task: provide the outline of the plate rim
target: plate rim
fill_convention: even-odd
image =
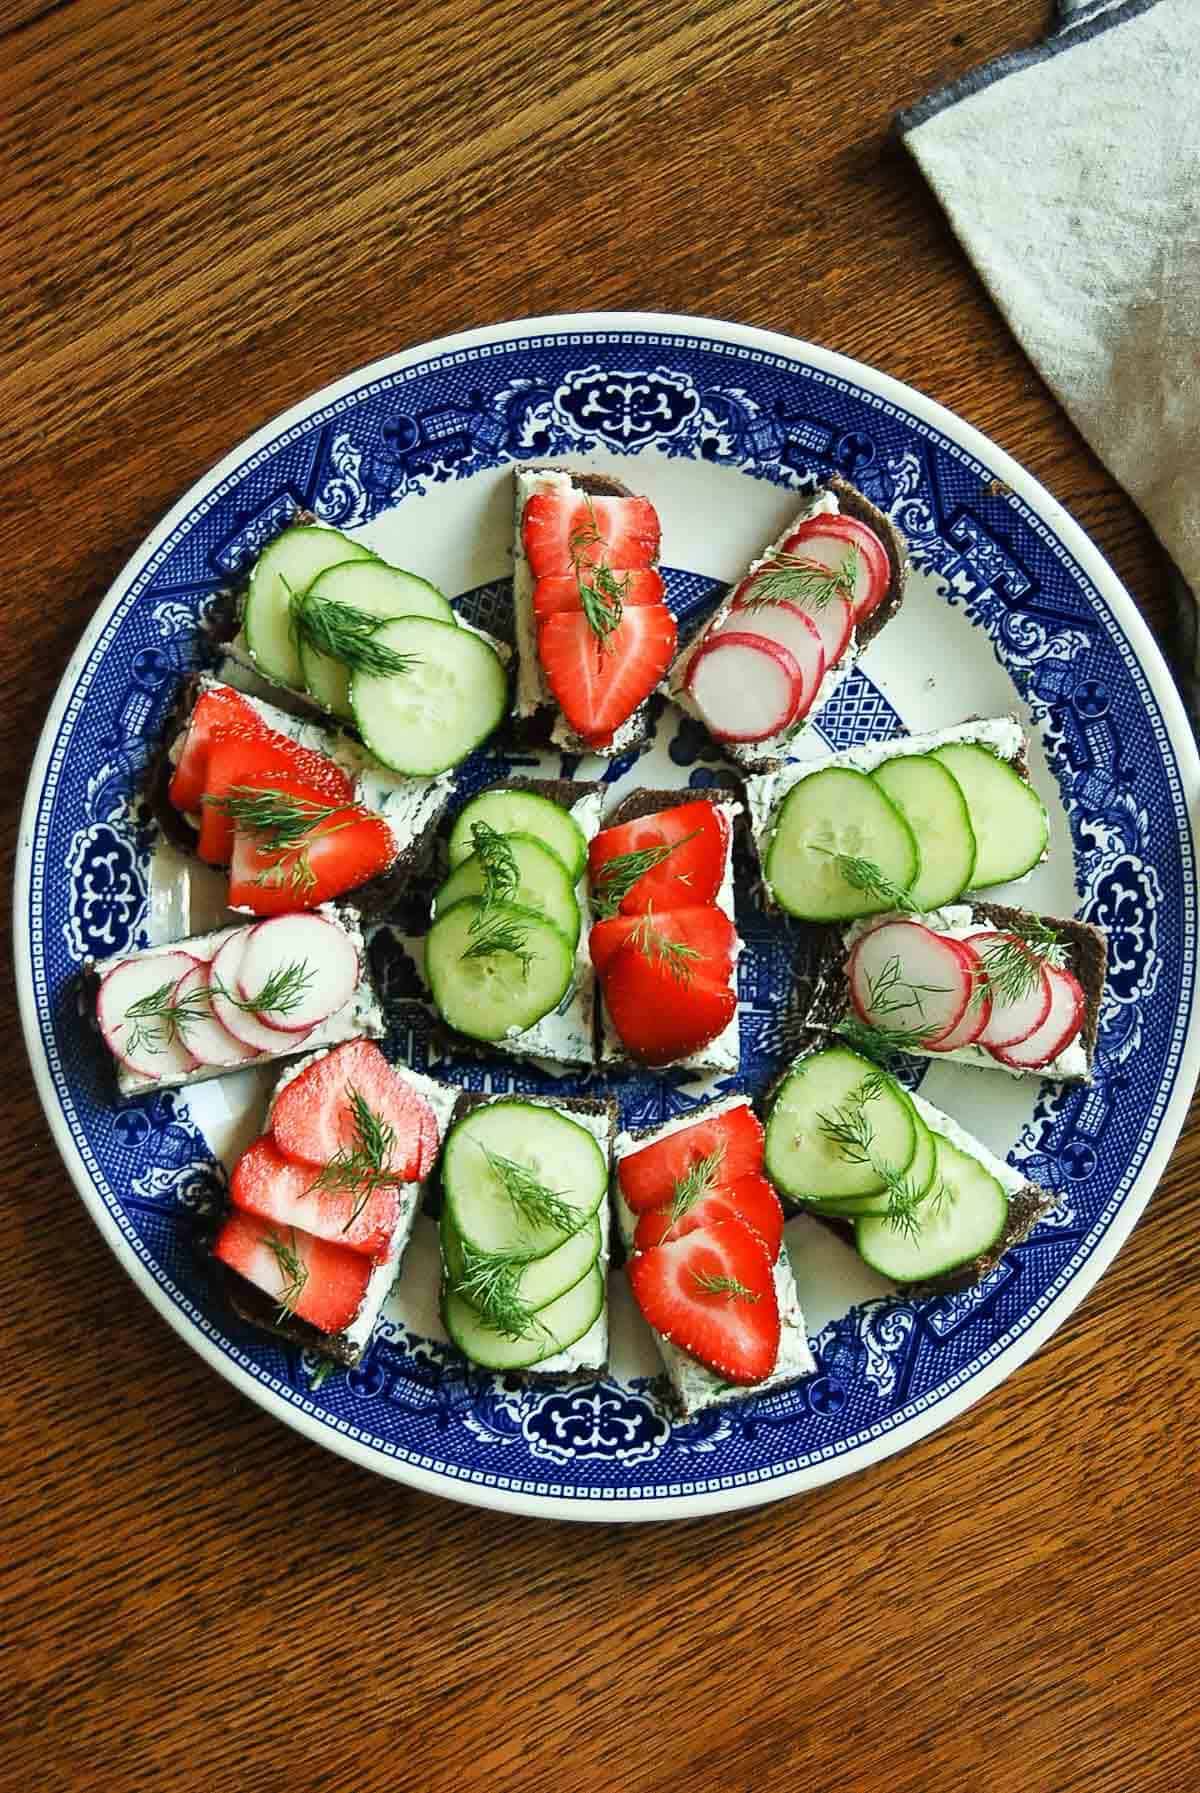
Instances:
[[[526,336],[581,332],[688,333],[786,358],[848,380],[922,418],[994,470],[1055,534],[1112,609],[1159,708],[1182,783],[1190,826],[1200,795],[1200,756],[1171,674],[1150,629],[1102,552],[1039,480],[983,432],[919,390],[868,364],[806,340],[750,324],[689,314],[615,311],[550,314],[502,321],[441,336],[369,362],[305,396],[260,426],[197,478],[132,551],[96,608],[58,680],[31,763],[19,822],[14,878],[13,942],[19,1016],[38,1096],[64,1167],[101,1235],[135,1285],[195,1353],[255,1404],[308,1439],[364,1468],[439,1498],[530,1517],[612,1523],[666,1521],[743,1510],[784,1499],[868,1468],[950,1423],[1011,1375],[1062,1325],[1108,1268],[1149,1201],[1175,1147],[1200,1069],[1200,1027],[1195,966],[1188,998],[1189,1012],[1173,1088],[1146,1159],[1107,1229],[1078,1271],[1032,1323],[965,1384],[950,1391],[931,1408],[849,1452],[761,1483],[684,1495],[615,1501],[598,1492],[568,1499],[460,1481],[359,1443],[279,1396],[231,1358],[149,1273],[99,1196],[58,1101],[42,1039],[34,988],[30,919],[35,825],[50,759],[80,673],[138,572],[202,498],[254,453],[332,402],[369,383],[431,358]]]

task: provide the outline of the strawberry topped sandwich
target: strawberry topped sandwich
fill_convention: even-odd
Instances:
[[[546,710],[558,710],[551,738],[566,750],[615,755],[643,743],[649,731],[648,700],[669,666],[676,647],[676,624],[664,601],[664,584],[657,567],[661,530],[654,506],[609,477],[528,468],[517,473],[514,602],[519,657],[516,712],[519,719],[530,720]]]

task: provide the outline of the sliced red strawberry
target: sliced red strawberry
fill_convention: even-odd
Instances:
[[[772,1262],[777,1258],[782,1240],[784,1217],[778,1196],[769,1181],[760,1173],[751,1173],[727,1187],[717,1182],[684,1207],[686,1185],[680,1197],[681,1211],[676,1215],[674,1202],[644,1213],[639,1217],[634,1238],[634,1250],[643,1251],[711,1223],[732,1218],[751,1228],[762,1241]]]
[[[652,504],[645,497],[585,497],[575,492],[566,490],[535,495],[526,502],[522,518],[522,541],[534,577],[572,575],[578,566],[592,566],[603,563],[620,572],[649,567],[657,559],[660,541],[660,522]]]
[[[630,1054],[645,1064],[661,1065],[689,1055],[715,1039],[736,1015],[737,998],[729,982],[736,934],[728,918],[714,904],[661,917],[648,913],[608,962],[603,978],[603,993],[611,1023]],[[616,918],[618,926],[632,918]]]
[[[729,821],[712,802],[703,799],[686,803],[601,831],[592,841],[589,852],[589,874],[594,895],[604,904],[622,892],[618,906],[622,914],[638,914],[650,907],[660,910],[711,902],[716,896],[724,875],[730,839]],[[649,854],[656,861],[631,882],[640,860],[629,857]]]
[[[269,1134],[254,1141],[235,1163],[230,1182],[230,1199],[235,1207],[286,1227],[298,1226],[314,1236],[362,1254],[379,1263],[392,1256],[402,1200],[397,1187],[362,1181],[352,1186],[313,1186],[320,1173],[316,1166],[297,1164],[282,1154]]]
[[[437,1154],[439,1139],[436,1117],[428,1102],[391,1066],[375,1043],[358,1038],[341,1045],[308,1066],[282,1088],[271,1113],[271,1132],[277,1147],[288,1159],[319,1167],[327,1165],[340,1153],[354,1150],[361,1136],[351,1093],[356,1093],[374,1118],[392,1132],[390,1148],[380,1167],[407,1182],[426,1177]]]
[[[691,1126],[673,1132],[620,1159],[616,1175],[627,1206],[639,1213],[655,1209],[671,1199],[676,1187],[698,1163],[719,1152],[721,1179],[731,1184],[762,1170],[764,1150],[763,1126],[748,1105],[740,1105],[715,1115],[701,1117]]]
[[[565,575],[548,575],[537,580],[533,592],[533,605],[538,620],[563,611],[581,611],[583,606],[578,577],[573,573]],[[665,589],[664,582],[659,572],[653,567],[614,573],[613,577],[619,588],[623,607],[637,607],[663,602]]]
[[[235,1209],[220,1229],[213,1247],[214,1256],[280,1304],[281,1313],[291,1314],[331,1336],[344,1330],[360,1310],[372,1270],[371,1260],[363,1254],[315,1237],[298,1228],[277,1225],[258,1216]]]
[[[697,1228],[682,1237],[631,1257],[627,1272],[636,1301],[649,1325],[686,1353],[729,1381],[745,1386],[763,1381],[775,1367],[780,1345],[780,1320],[771,1260],[761,1239],[749,1227],[731,1218]]]
[[[206,785],[210,747],[216,735],[250,737],[268,734],[268,728],[246,698],[228,686],[217,686],[203,692],[194,705],[168,791],[169,801],[181,812],[197,811]]]
[[[594,924],[589,939],[592,961],[599,976],[606,977],[617,954],[632,941],[648,958],[676,967],[680,975],[695,974],[720,982],[728,981],[737,939],[736,929],[727,914],[711,902],[660,912],[656,908],[640,914],[615,916]]]
[[[551,616],[538,627],[538,654],[555,699],[571,727],[586,740],[603,746],[653,691],[669,666],[676,645],[677,629],[672,615],[662,604],[627,608],[616,628],[601,640],[582,611],[562,611]]]
[[[315,819],[300,843],[283,852],[264,843],[267,837],[241,826],[236,829],[230,869],[228,896],[230,905],[266,917],[312,908],[360,886],[385,872],[395,861],[397,843],[385,819],[354,805],[331,805],[318,791],[280,778],[276,786],[281,795],[304,804]]]
[[[886,594],[891,580],[890,562],[884,545],[868,526],[855,518],[840,514],[812,517],[800,526],[782,543],[782,552],[808,559],[832,572],[846,565],[848,548],[857,549],[854,607],[854,621],[859,623],[876,608]]]
[[[197,806],[202,813],[197,852],[209,864],[226,864],[232,852],[234,827],[232,819],[220,805],[231,791],[243,786],[259,788],[264,784],[289,783],[311,789],[323,802],[345,803],[353,800],[353,784],[339,766],[327,756],[272,731],[257,737],[220,733],[211,743],[204,792]]]

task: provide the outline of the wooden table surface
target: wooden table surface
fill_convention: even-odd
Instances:
[[[951,1427],[860,1478],[731,1518],[627,1529],[543,1524],[445,1504],[354,1469],[270,1420],[202,1365],[134,1290],[85,1216],[46,1134],[6,996],[9,1036],[0,1259],[6,1266],[0,1788],[227,1788],[232,1793],[662,1790],[986,1788],[989,1793],[1156,1793],[1196,1787],[1200,1710],[1196,1649],[1199,1127],[1194,1122],[1136,1232],[1099,1286],[1035,1360]],[[805,0],[654,0],[639,8],[571,0],[271,5],[262,0],[0,0],[3,512],[7,556],[0,712],[10,821],[50,695],[82,627],[142,535],[216,458],[273,414],[355,365],[453,329],[521,314],[622,307],[692,311],[762,323],[846,351],[936,396],[1018,456],[1093,534],[1161,637],[1166,617],[1163,571],[1150,533],[1024,362],[912,166],[886,138],[892,110],[1042,30],[1034,0]]]

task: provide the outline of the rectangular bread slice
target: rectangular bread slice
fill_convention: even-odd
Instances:
[[[789,524],[729,589],[700,630],[677,656],[663,688],[667,696],[689,715],[705,720],[688,692],[688,677],[694,658],[709,635],[724,624],[730,614],[734,593],[746,578],[772,563],[786,540],[801,524],[817,516],[841,514],[857,518],[877,535],[887,551],[891,577],[888,589],[880,604],[855,628],[837,664],[826,671],[805,717],[810,719],[830,696],[890,620],[898,613],[903,599],[909,567],[907,544],[889,517],[840,476],[833,475],[819,492],[807,498]],[[805,722],[778,735],[758,742],[717,741],[722,754],[745,772],[769,771],[786,759],[791,743]]]
[[[537,646],[537,625],[533,602],[534,577],[524,550],[522,524],[525,504],[535,494],[564,490],[595,497],[632,497],[629,487],[609,476],[551,467],[516,469],[513,596],[517,660],[515,714],[517,735],[531,743],[548,741],[565,752],[616,757],[645,745],[652,733],[653,709],[649,698],[620,726],[608,747],[596,747],[575,734],[558,708],[543,674]]]
[[[373,1266],[360,1308],[347,1328],[334,1336],[293,1315],[281,1317],[277,1300],[223,1265],[218,1265],[231,1306],[249,1324],[280,1339],[320,1353],[347,1367],[358,1363],[366,1351],[386,1301],[398,1277],[425,1190],[436,1172],[424,1183],[400,1184],[402,1201],[389,1261]],[[396,1066],[397,1073],[429,1102],[437,1121],[439,1152],[462,1092],[407,1067]],[[289,1082],[325,1053],[316,1051],[286,1070],[274,1089],[266,1116],[267,1128],[276,1099]]]
[[[565,1350],[523,1371],[505,1371],[506,1376],[516,1375],[529,1384],[588,1382],[607,1369],[609,1342],[607,1295],[603,1309],[590,1329]],[[596,1140],[606,1160],[610,1164],[619,1121],[619,1109],[614,1098],[560,1097],[549,1098],[522,1092],[519,1101],[565,1113],[587,1129]],[[456,1121],[473,1110],[504,1100],[504,1096],[462,1091],[453,1117]],[[601,1229],[600,1270],[606,1278],[610,1257],[611,1217],[607,1201],[602,1202],[598,1215]]]
[[[200,1065],[189,1071],[155,1076],[143,1075],[115,1059],[118,1091],[122,1097],[133,1097],[151,1090],[189,1086],[258,1064],[266,1064],[321,1047],[328,1047],[355,1037],[381,1038],[386,1030],[383,1014],[370,978],[366,949],[359,916],[354,908],[340,904],[324,904],[314,911],[346,935],[358,953],[359,981],[347,1002],[309,1033],[297,1036],[295,1045],[229,1066]],[[178,941],[87,963],[84,974],[89,988],[95,994],[103,977],[118,966],[130,961],[147,962],[168,953],[181,952],[209,964],[225,941],[239,932],[248,935],[255,921],[217,929]]]
[[[938,1062],[959,1062],[1019,1077],[1028,1075],[1061,1081],[1090,1083],[1106,975],[1107,941],[1098,927],[1075,919],[1043,915],[971,897],[933,912],[915,915],[879,915],[843,928],[823,928],[812,942],[798,1022],[806,1028],[829,1030],[853,1014],[845,971],[846,959],[855,942],[870,928],[890,920],[913,920],[937,932],[961,939],[990,930],[1021,932],[1031,921],[1054,932],[1064,952],[1064,968],[1076,977],[1084,993],[1086,1006],[1080,1034],[1049,1064],[1030,1071],[1004,1064],[981,1046],[968,1045],[943,1053],[905,1044],[904,1051]]]
[[[745,812],[733,784],[669,790],[638,789],[625,797],[604,821],[604,827],[613,827],[697,800],[712,800],[730,822],[730,838],[723,880],[716,901],[734,923],[733,843],[734,829]],[[740,1066],[740,1019],[737,1012],[722,1033],[696,1052],[672,1063],[698,1072],[736,1073]],[[599,1062],[603,1067],[632,1068],[636,1064],[613,1027],[598,990],[596,999],[599,1016]],[[736,990],[736,959],[741,949],[740,937],[736,946],[733,977]]]
[[[673,1403],[681,1417],[691,1418],[707,1409],[791,1387],[815,1372],[816,1365],[809,1347],[806,1327],[785,1242],[773,1270],[781,1323],[781,1340],[775,1367],[764,1381],[753,1386],[733,1385],[677,1347],[670,1339],[651,1329],[671,1390]],[[615,1171],[622,1158],[650,1144],[691,1127],[706,1118],[751,1105],[749,1097],[734,1096],[698,1106],[660,1127],[618,1133],[614,1149],[613,1197],[619,1232],[628,1251],[638,1219],[624,1199]]]

